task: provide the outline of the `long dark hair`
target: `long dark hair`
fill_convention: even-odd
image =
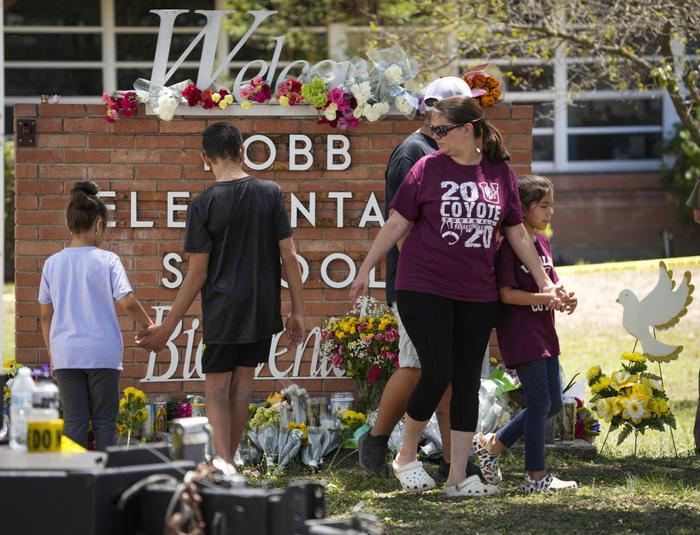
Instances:
[[[441,100],[434,106],[433,110],[444,115],[455,124],[464,124],[469,123],[473,124],[475,138],[483,138],[483,151],[493,161],[501,161],[510,160],[510,155],[506,148],[502,133],[491,123],[485,119],[483,109],[470,97],[455,96]]]
[[[553,191],[553,185],[550,179],[537,175],[523,175],[518,177],[518,190],[522,208],[526,211],[534,204],[542,200],[549,192]]]
[[[91,181],[78,181],[74,185],[71,191],[71,198],[67,208],[66,219],[69,230],[73,233],[79,233],[91,229],[98,217],[102,218],[106,226],[107,220],[107,208],[103,200],[97,195],[99,190],[96,184]]]

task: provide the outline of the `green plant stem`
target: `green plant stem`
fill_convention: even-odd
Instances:
[[[676,458],[678,458],[678,454],[674,436],[673,432],[673,428],[669,426],[669,429]],[[661,362],[657,362],[659,369],[659,374],[661,382],[662,387],[665,392],[665,388],[662,371]]]

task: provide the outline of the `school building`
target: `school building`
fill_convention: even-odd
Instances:
[[[587,62],[578,58],[561,57],[543,65],[539,75],[524,92],[517,87],[506,87],[506,100],[534,105],[533,172],[551,176],[556,186],[556,209],[553,244],[559,263],[591,262],[697,254],[700,250],[700,237],[695,229],[685,229],[676,224],[660,179],[664,159],[662,142],[672,136],[677,117],[668,98],[660,91],[621,93],[610,88],[603,79],[596,91],[569,94],[568,83],[586,72]],[[12,0],[4,3],[5,93],[5,134],[13,133],[13,105],[21,103],[37,103],[41,95],[60,94],[62,103],[100,103],[103,90],[130,89],[136,77],[150,77],[156,41],[158,19],[148,9],[225,9],[225,0],[90,0],[55,2],[48,0]],[[308,29],[316,38],[320,57],[339,59],[352,56],[364,40],[364,30],[339,24]],[[171,59],[184,50],[203,23],[204,17],[191,13],[178,17],[173,43]],[[229,65],[233,69],[253,59],[270,56],[269,45],[253,38]],[[202,46],[197,46],[176,75],[177,80],[196,77],[197,59]],[[500,65],[517,73],[535,60],[521,60]],[[224,34],[219,42],[219,53],[222,58],[232,45]],[[281,69],[294,54],[290,50],[279,63]],[[474,63],[464,60],[456,71]]]

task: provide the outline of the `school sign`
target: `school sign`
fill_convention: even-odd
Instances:
[[[393,114],[375,123],[361,123],[357,128],[341,132],[318,122],[316,110],[310,106],[255,105],[247,111],[235,104],[224,111],[180,106],[173,121],[162,121],[142,105],[136,116],[107,123],[104,106],[71,104],[16,105],[15,120],[36,122],[36,145],[16,148],[16,352],[18,361],[34,365],[48,360],[40,332],[37,295],[43,261],[71,240],[64,224],[64,209],[74,180],[91,179],[98,183],[113,219],[106,246],[121,256],[137,295],[158,323],[164,317],[183,279],[187,261],[182,244],[188,201],[212,183],[214,176],[203,168],[199,156],[202,132],[208,124],[230,119],[244,134],[247,167],[254,176],[279,182],[285,194],[303,277],[308,333],[304,344],[289,352],[280,341],[281,332],[273,338],[268,361],[257,370],[256,390],[264,394],[294,380],[315,393],[352,389],[344,373],[319,359],[320,328],[328,317],[345,313],[350,307],[348,290],[359,265],[383,222],[384,170],[392,149],[421,124]],[[197,301],[173,334],[166,348],[157,355],[138,348],[132,341],[136,332],[130,320],[121,318],[125,342],[123,386],[133,384],[150,393],[190,393],[202,391],[200,307]],[[166,69],[170,40],[177,15],[186,10],[158,10],[161,21],[151,83],[164,86],[178,81],[176,68],[200,39],[204,41],[197,84],[200,88],[219,75],[213,68],[213,46],[227,11],[201,11],[207,23],[173,67]],[[500,105],[489,109],[487,115],[506,136],[516,172],[529,172],[531,159],[532,108]],[[269,60],[259,59],[239,69],[230,91],[238,100],[242,83],[256,75],[263,76],[273,84],[310,66],[302,59],[280,68],[278,61],[285,37],[275,37],[275,48]],[[232,62],[238,49],[274,12],[254,10],[250,28],[226,59]],[[371,284],[375,297],[384,299],[384,266],[372,273]],[[345,65],[329,61],[321,67],[331,76],[344,76]],[[283,313],[289,307],[283,290]]]

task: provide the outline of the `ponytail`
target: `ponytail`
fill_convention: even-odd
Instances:
[[[483,145],[483,150],[490,160],[497,162],[510,160],[511,156],[505,146],[505,142],[501,133],[494,125],[484,118],[481,122],[481,134]],[[475,136],[479,138],[479,128],[475,124]]]

